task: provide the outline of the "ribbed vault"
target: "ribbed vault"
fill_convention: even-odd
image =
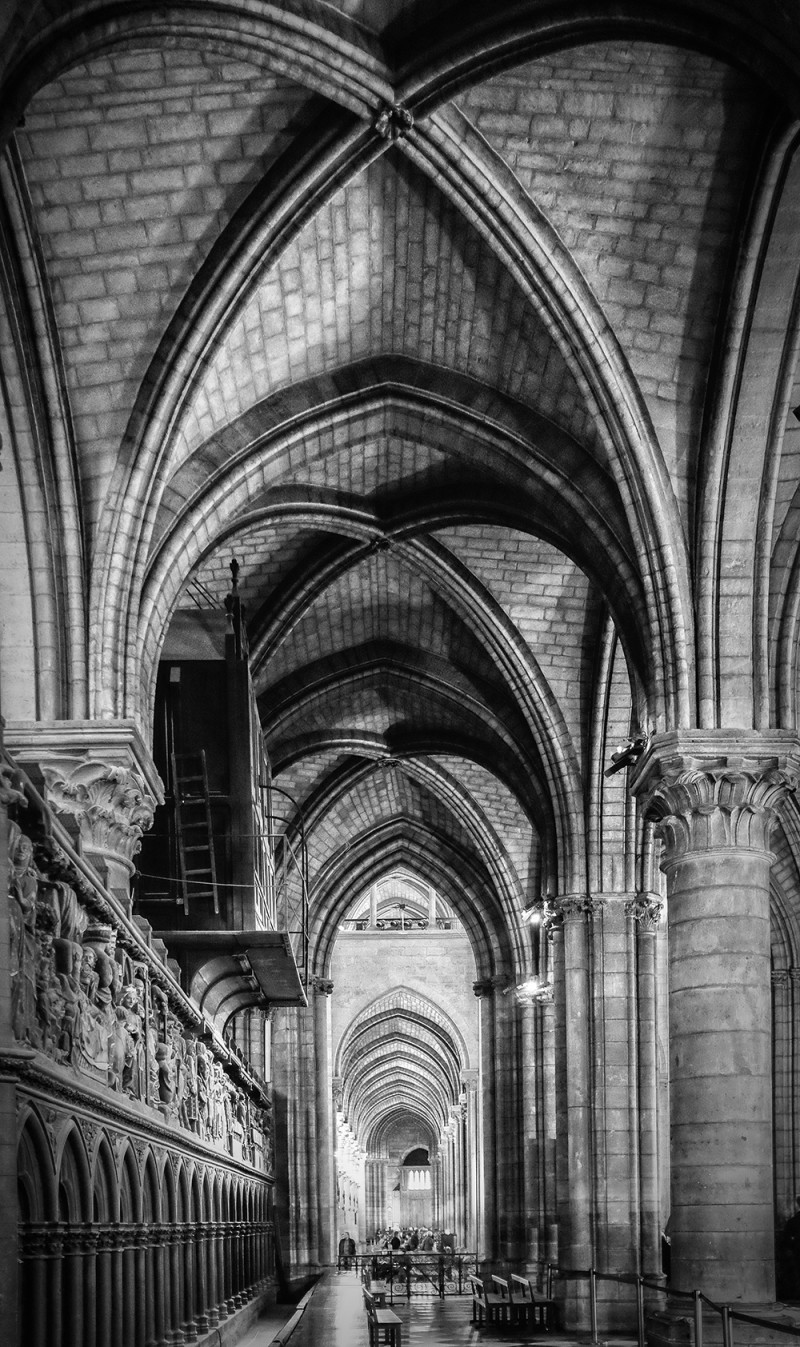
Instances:
[[[449,1109],[457,1104],[461,1091],[461,1071],[469,1065],[463,1039],[453,1021],[433,1002],[406,988],[398,987],[377,999],[357,1016],[341,1040],[335,1063],[335,1074],[343,1079],[343,1111],[361,1145],[374,1154],[380,1151],[382,1130],[404,1112],[423,1125],[434,1139],[448,1123]]]
[[[467,933],[479,978],[505,990],[531,978],[547,953],[526,917],[546,898],[596,893],[619,899],[656,887],[653,836],[636,816],[624,775],[605,778],[610,750],[629,736],[723,727],[797,729],[800,686],[800,286],[799,25],[782,0],[523,2],[516,0],[276,0],[9,3],[0,20],[0,352],[1,356],[0,596],[17,624],[0,648],[4,719],[123,723],[152,741],[158,659],[219,615],[236,555],[260,722],[276,789],[279,858],[307,846],[312,973],[325,980],[352,900],[397,867],[436,887]],[[418,1117],[432,1148],[457,1099],[464,1052],[431,1004],[414,1012],[399,1002],[371,1012],[342,1046],[347,1113],[362,1140],[379,1147],[400,1118]],[[777,847],[775,950],[789,959],[799,850],[792,813]]]

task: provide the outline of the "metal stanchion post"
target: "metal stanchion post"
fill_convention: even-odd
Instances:
[[[694,1290],[694,1318],[695,1340],[694,1347],[703,1347],[703,1336],[702,1303],[701,1294],[698,1290]]]
[[[637,1308],[638,1330],[638,1341],[639,1347],[644,1347],[645,1341],[644,1295],[643,1277],[640,1274],[637,1278]]]
[[[730,1310],[728,1306],[722,1306],[722,1321],[723,1347],[733,1347],[733,1328],[730,1314]]]
[[[596,1270],[592,1267],[589,1271],[590,1297],[591,1329],[591,1342],[594,1344],[598,1343],[597,1299],[596,1284]]]

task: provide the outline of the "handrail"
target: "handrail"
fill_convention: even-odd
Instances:
[[[650,1280],[639,1274],[629,1273],[601,1272],[594,1268],[584,1270],[562,1269],[551,1263],[539,1263],[545,1270],[546,1296],[551,1299],[553,1278],[560,1277],[566,1280],[588,1279],[589,1285],[591,1327],[591,1344],[598,1344],[597,1281],[609,1281],[637,1286],[637,1329],[638,1347],[645,1347],[644,1290],[649,1289],[669,1295],[671,1299],[681,1298],[693,1301],[694,1335],[694,1347],[703,1347],[703,1305],[721,1316],[723,1347],[734,1347],[733,1319],[749,1323],[776,1332],[782,1332],[800,1338],[800,1324],[790,1324],[748,1313],[728,1305],[715,1302],[699,1290],[687,1292],[665,1287],[663,1283]]]

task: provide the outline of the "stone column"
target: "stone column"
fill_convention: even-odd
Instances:
[[[317,1259],[322,1266],[335,1263],[336,1214],[333,1165],[334,1139],[331,1048],[331,998],[334,982],[316,976],[312,980],[314,999],[314,1026],[316,1062],[316,1113],[318,1156],[318,1238]]]
[[[466,1112],[465,1125],[467,1190],[466,1195],[466,1220],[465,1243],[470,1252],[477,1251],[479,1242],[480,1182],[481,1167],[480,1162],[479,1089],[479,1072],[477,1068],[464,1068],[461,1073],[461,1078],[466,1094]]]
[[[24,1326],[24,1340],[32,1347],[48,1347],[48,1294],[47,1259],[49,1235],[51,1228],[47,1223],[27,1224],[20,1228],[19,1260],[20,1264],[21,1316]]]
[[[478,1186],[481,1213],[478,1231],[478,1252],[482,1259],[491,1260],[496,1256],[497,1234],[497,1192],[495,1114],[496,1095],[494,1065],[494,998],[495,988],[489,978],[474,982],[473,989],[480,1007],[481,1092],[480,1096],[479,1151],[481,1159]]]
[[[96,1280],[97,1290],[96,1301],[97,1347],[118,1347],[118,1340],[113,1337],[113,1296],[112,1263],[114,1244],[114,1228],[105,1224],[98,1232],[98,1239],[96,1261]]]
[[[587,919],[594,906],[588,895],[568,895],[552,900],[554,909],[563,921],[563,979],[565,1083],[566,1163],[567,1190],[559,1261],[567,1268],[585,1269],[592,1265],[591,1213],[592,1199],[591,1092],[589,1036],[591,1005],[590,999]]]
[[[716,1301],[768,1302],[774,1299],[770,987],[769,834],[787,787],[787,770],[796,778],[799,758],[784,751],[780,760],[749,757],[712,737],[711,753],[698,735],[690,736],[691,753],[672,736],[658,753],[653,746],[638,767],[634,787],[664,846],[662,865],[668,880],[670,1009],[671,1189],[672,1286],[679,1291],[699,1287]]]
[[[657,894],[641,893],[628,904],[626,910],[635,927],[638,1063],[639,1204],[640,1227],[639,1236],[641,1271],[648,1279],[661,1278],[661,1254],[660,1241],[662,1225],[659,1182],[657,1021],[656,1012],[656,940],[664,905]]]
[[[543,987],[537,998],[540,1009],[540,1033],[538,1041],[542,1067],[542,1081],[541,1142],[543,1149],[540,1166],[541,1185],[540,1212],[540,1259],[556,1265],[558,1257],[557,1190],[556,1169],[556,1090],[554,994],[552,984]]]
[[[137,1324],[140,1313],[139,1298],[137,1294],[138,1280],[137,1276],[138,1264],[138,1226],[127,1222],[123,1229],[122,1267],[123,1279],[123,1299],[122,1338],[123,1347],[136,1347],[137,1339]]]
[[[518,1070],[518,1007],[508,974],[498,973],[492,979],[495,988],[494,1009],[495,1135],[496,1206],[497,1220],[497,1252],[503,1260],[516,1262],[524,1255],[524,1195],[520,1177],[523,1171],[523,1154],[521,1130],[521,1091]]]
[[[540,1146],[539,1085],[538,1076],[540,1064],[537,1048],[537,1023],[538,1007],[535,997],[541,987],[524,985],[517,989],[517,999],[520,1006],[522,1053],[522,1112],[523,1174],[526,1266],[533,1268],[541,1257],[539,1235],[541,1223],[540,1214],[541,1203]]]
[[[276,1208],[280,1216],[282,1255],[289,1276],[304,1277],[316,1273],[318,1198],[314,1034],[314,1008],[291,1008],[276,1011],[273,1040],[274,1115],[276,1132]]]

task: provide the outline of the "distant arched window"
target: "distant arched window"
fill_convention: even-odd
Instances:
[[[405,1189],[418,1191],[431,1188],[429,1152],[424,1147],[418,1147],[407,1154],[403,1162],[403,1169],[405,1177]]]
[[[429,1189],[431,1185],[430,1178],[430,1169],[423,1169],[412,1169],[408,1171],[407,1180],[407,1188],[416,1190]]]

